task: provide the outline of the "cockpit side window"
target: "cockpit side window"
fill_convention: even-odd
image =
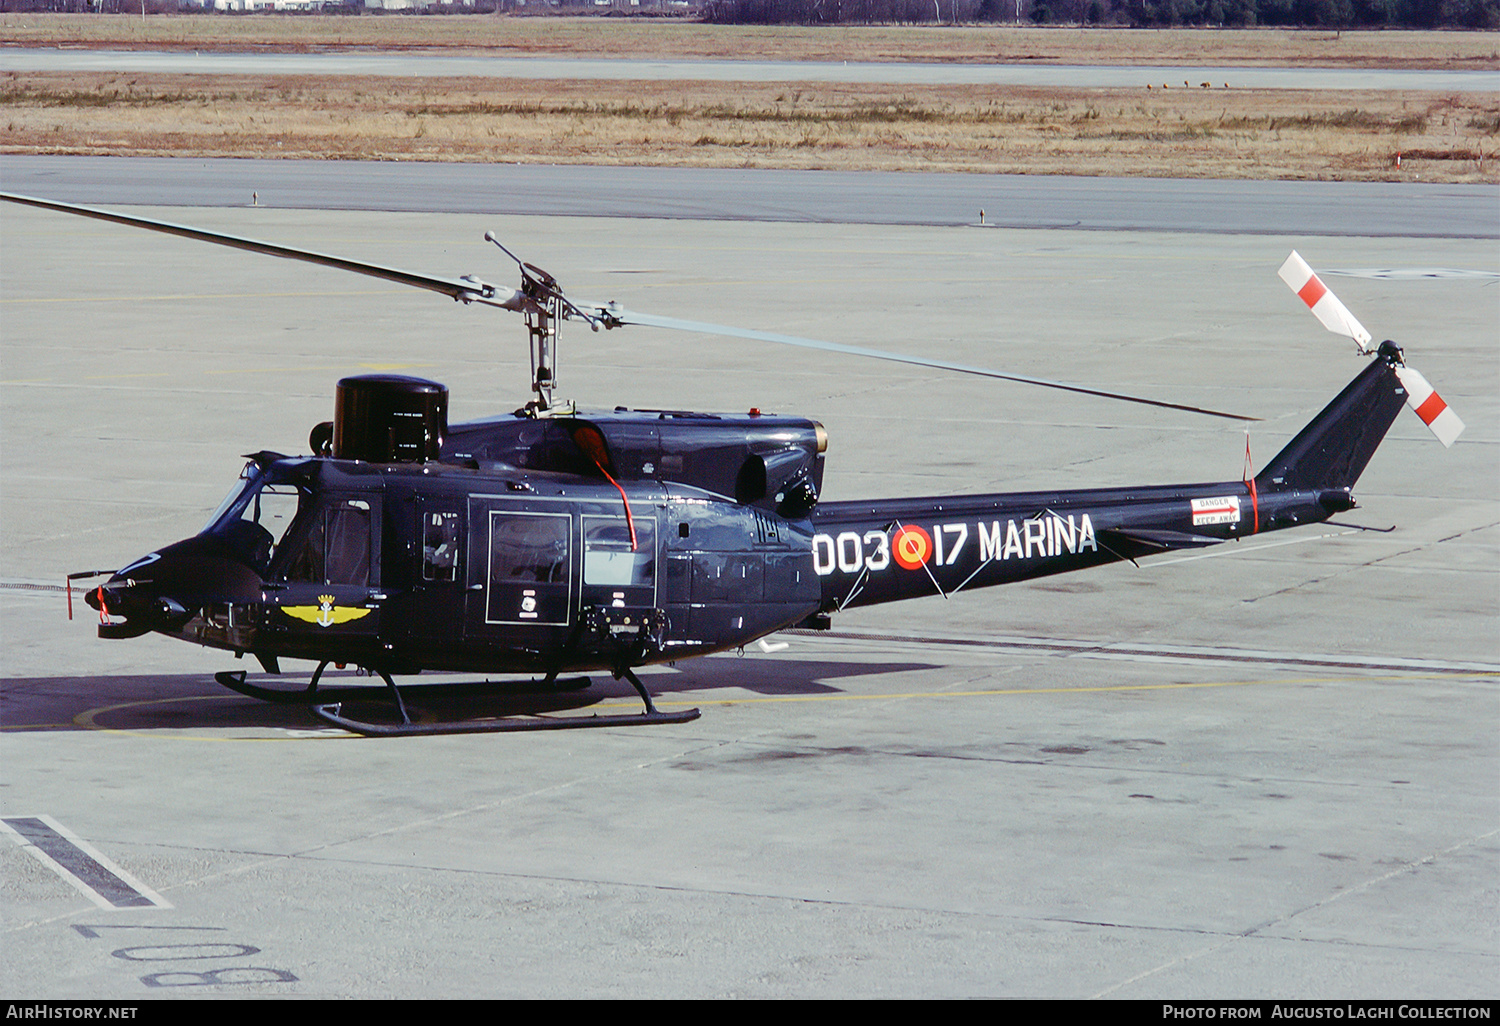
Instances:
[[[234,553],[264,576],[296,518],[302,496],[299,487],[289,484],[264,484],[245,504],[238,517],[221,518],[211,529],[222,537]]]
[[[457,580],[461,529],[462,525],[459,513],[452,511],[427,511],[423,518],[423,557],[422,572],[424,581],[453,582]]]
[[[326,536],[325,583],[332,584],[360,585],[368,583],[370,570],[370,504],[361,500],[348,500],[328,509]]]
[[[288,581],[338,585],[363,585],[369,583],[371,551],[371,508],[367,501],[350,499],[337,501],[318,510],[310,517],[307,530],[287,567],[285,576]]]
[[[285,575],[288,581],[322,583],[324,579],[326,518],[322,510],[310,518],[309,526],[300,546],[295,551]]]

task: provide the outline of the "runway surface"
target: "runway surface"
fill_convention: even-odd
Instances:
[[[198,207],[258,205],[277,208],[708,220],[959,226],[983,222],[991,227],[1321,236],[1500,238],[1500,187],[1492,185],[1075,178],[1040,176],[531,165],[431,164],[376,162],[21,156],[0,156],[0,184],[5,191],[82,204],[140,203]]]
[[[265,54],[86,50],[0,47],[0,72],[66,71],[131,73],[411,76],[583,80],[859,83],[905,85],[1007,85],[1060,88],[1134,88],[1189,79],[1195,88],[1205,81],[1216,87],[1316,90],[1500,91],[1500,72],[1330,68],[1282,68],[1171,66],[1061,66],[1057,65],[716,60],[645,60],[641,59],[466,56],[425,53],[385,54],[363,53]]]
[[[581,297],[620,300],[633,309],[894,349],[1232,406],[1265,418],[1248,440],[1259,467],[1363,365],[1311,319],[1274,273],[1294,245],[1318,268],[1388,271],[1329,280],[1376,336],[1396,338],[1469,426],[1451,451],[1403,413],[1356,490],[1362,506],[1325,524],[1157,561],[840,615],[831,635],[783,634],[770,646],[648,673],[664,707],[703,707],[692,725],[565,734],[368,741],[321,729],[307,714],[227,694],[210,681],[235,660],[169,640],[97,641],[87,620],[64,619],[63,572],[120,564],[199,528],[252,450],[302,451],[340,376],[380,367],[435,378],[454,388],[454,420],[516,406],[528,374],[520,323],[380,282],[9,205],[0,212],[0,517],[1,819],[28,836],[86,844],[143,900],[126,910],[103,910],[22,845],[0,836],[0,990],[22,997],[274,996],[892,996],[1493,998],[1500,959],[1499,731],[1500,396],[1494,239],[1054,229],[264,208],[144,208],[150,215],[436,274],[506,274],[487,228]],[[589,405],[779,410],[818,417],[831,433],[826,499],[1221,479],[1240,473],[1247,443],[1241,429],[880,364],[689,336],[565,333],[559,391]],[[628,689],[601,679],[595,708],[627,707]]]

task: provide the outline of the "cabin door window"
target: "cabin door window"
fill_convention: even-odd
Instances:
[[[488,514],[488,578],[486,586],[486,624],[568,625],[572,578],[572,515],[491,510]]]
[[[583,520],[584,542],[583,578],[583,604],[607,607],[650,607],[656,605],[656,571],[657,561],[655,519],[646,517],[627,518],[614,516],[584,516]]]
[[[458,581],[459,553],[462,523],[460,514],[455,511],[430,510],[424,510],[422,519],[423,545],[422,577],[424,581],[433,582],[452,583]]]

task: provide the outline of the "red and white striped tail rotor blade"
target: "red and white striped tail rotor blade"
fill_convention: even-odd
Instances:
[[[1445,447],[1451,447],[1464,429],[1465,425],[1420,373],[1406,366],[1397,366],[1395,371],[1407,394],[1407,403],[1422,420]]]
[[[1353,339],[1362,352],[1368,352],[1372,336],[1354,316],[1326,286],[1297,252],[1293,251],[1278,271],[1279,276],[1302,300],[1323,325],[1330,331]]]

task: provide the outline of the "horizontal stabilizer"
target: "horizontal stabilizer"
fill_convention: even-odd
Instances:
[[[1099,532],[1100,540],[1115,539],[1127,541],[1164,551],[1187,548],[1205,547],[1221,543],[1225,539],[1192,534],[1166,529],[1134,528],[1109,528]]]

